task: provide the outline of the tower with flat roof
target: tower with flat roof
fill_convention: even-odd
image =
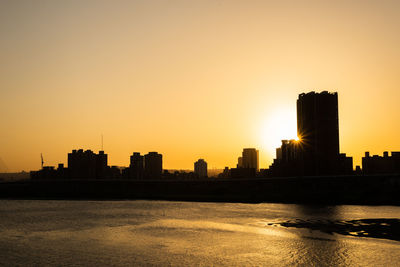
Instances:
[[[156,152],[150,152],[144,156],[144,169],[145,177],[148,179],[160,179],[162,175],[162,155]]]
[[[300,157],[303,162],[304,172],[305,175],[323,175],[335,173],[337,166],[337,161],[339,157],[339,134],[338,111],[338,96],[337,92],[332,93],[324,91],[320,93],[313,92],[300,94],[297,103],[297,130],[300,141],[301,150]]]
[[[203,178],[208,176],[207,171],[207,163],[204,159],[200,159],[194,163],[194,172],[199,178]]]
[[[244,148],[242,153],[241,166],[243,168],[252,168],[256,170],[258,173],[259,169],[259,152],[257,149],[253,148]]]
[[[134,152],[130,157],[130,178],[137,179],[143,179],[144,175],[144,157],[138,152]]]

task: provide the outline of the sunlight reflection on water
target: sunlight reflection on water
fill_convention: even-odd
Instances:
[[[358,265],[369,266],[380,265],[393,266],[400,261],[400,242],[381,239],[364,238],[324,233],[301,228],[285,228],[272,224],[284,221],[308,221],[351,220],[365,218],[400,218],[400,207],[339,206],[335,207],[309,207],[297,205],[277,204],[248,204],[141,201],[54,201],[0,200],[0,209],[2,219],[0,223],[0,265],[118,265],[169,265],[178,266],[219,265],[223,266],[270,265],[278,266],[297,265],[309,266]]]

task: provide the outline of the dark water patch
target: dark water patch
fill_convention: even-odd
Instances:
[[[279,225],[284,227],[307,228],[305,229],[316,230],[330,234],[336,233],[337,234],[347,235],[361,237],[366,237],[379,238],[400,241],[400,219],[388,219],[381,218],[377,219],[364,219],[344,221],[318,220],[303,220],[289,221],[278,223],[273,223],[268,225]]]
[[[324,238],[316,237],[306,236],[302,236],[302,238],[308,239],[321,241],[336,242],[336,240],[332,239]]]

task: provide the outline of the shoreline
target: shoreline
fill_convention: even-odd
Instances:
[[[132,200],[136,199],[149,200],[191,201],[198,202],[269,203],[328,205],[354,204],[359,205],[400,205],[400,175],[375,175],[373,176],[342,176],[308,177],[261,178],[247,179],[213,179],[191,180],[114,180],[110,179],[98,180],[31,180],[7,182],[0,182],[0,199],[32,199],[117,200]]]

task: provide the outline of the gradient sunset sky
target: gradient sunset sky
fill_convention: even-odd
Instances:
[[[40,169],[40,152],[44,155],[46,165],[67,164],[67,153],[74,149],[82,148],[97,151],[101,149],[101,133],[104,137],[104,149],[109,155],[109,165],[128,166],[131,153],[157,151],[163,154],[163,168],[193,169],[193,161],[203,157],[211,168],[234,167],[243,147],[254,147],[260,149],[260,167],[265,168],[271,163],[281,139],[296,138],[296,99],[300,93],[312,91],[337,91],[339,96],[340,151],[354,157],[354,165],[359,164],[365,150],[375,154],[400,149],[400,1],[340,1],[232,1],[151,1],[42,1],[1,0],[0,5],[0,160],[12,171]]]

